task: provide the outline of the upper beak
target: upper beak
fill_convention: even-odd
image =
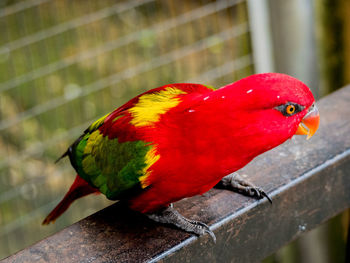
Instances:
[[[304,117],[298,127],[297,132],[296,130],[296,135],[307,135],[307,139],[309,139],[314,135],[317,130],[319,126],[319,112],[315,104],[313,104],[309,109],[307,114]]]

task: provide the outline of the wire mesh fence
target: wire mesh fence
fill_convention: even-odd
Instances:
[[[0,154],[0,259],[110,204],[104,197],[88,197],[73,204],[71,209],[52,226],[41,227],[42,218],[51,210],[73,181],[74,171],[66,159],[55,166],[54,161],[66,148],[92,121],[112,110],[140,92],[168,83],[181,82],[197,82],[219,87],[253,72],[246,2],[242,0],[194,1],[131,0],[127,1],[103,0],[99,1],[40,0],[2,1],[0,5]]]

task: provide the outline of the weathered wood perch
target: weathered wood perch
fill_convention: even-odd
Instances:
[[[184,216],[205,222],[211,226],[217,237],[216,245],[207,235],[198,238],[182,231],[154,223],[142,216],[130,211],[118,203],[72,225],[52,236],[5,259],[1,262],[142,262],[229,262],[253,262],[261,260],[306,231],[310,230],[344,210],[350,206],[350,85],[326,97],[318,102],[322,124],[315,136],[308,141],[300,137],[294,139],[258,158],[239,173],[248,175],[252,182],[266,190],[274,201],[271,206],[266,199],[259,201],[228,191],[213,189],[207,194],[178,202],[175,205]]]

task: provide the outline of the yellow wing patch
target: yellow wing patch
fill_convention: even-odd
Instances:
[[[109,114],[109,113],[104,116],[100,118],[90,125],[88,129],[90,132],[95,130],[99,128],[103,123],[105,119],[106,119]]]
[[[139,178],[141,185],[142,188],[146,188],[149,184],[147,181],[147,179],[151,173],[152,172],[147,170],[155,163],[155,162],[159,160],[160,156],[159,154],[156,154],[156,152],[155,148],[152,147],[146,154],[145,158],[145,162],[146,166],[142,169],[143,176],[139,177]]]
[[[84,149],[84,155],[91,154],[93,150],[93,146],[99,144],[103,138],[103,136],[104,135],[100,134],[99,130],[97,130],[92,133],[91,133]]]
[[[130,123],[137,127],[141,127],[148,126],[152,125],[160,119],[160,115],[166,113],[170,109],[177,106],[181,101],[177,96],[181,94],[186,94],[186,92],[176,88],[168,87],[163,90],[156,92],[142,95],[139,99],[135,106],[129,109],[129,111],[133,117]]]
[[[92,174],[97,173],[99,169],[96,167],[95,160],[92,154],[94,154],[94,145],[99,145],[100,143],[103,139],[103,135],[101,134],[100,134],[99,130],[96,130],[90,135],[83,152],[85,156],[85,157],[82,161],[82,166],[84,167],[84,171],[88,174]]]

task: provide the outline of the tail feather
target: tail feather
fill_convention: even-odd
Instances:
[[[92,187],[84,180],[78,175],[77,175],[75,180],[69,190],[66,194],[62,200],[50,213],[44,220],[42,223],[43,225],[47,225],[54,221],[67,210],[72,203],[74,201],[77,199],[90,194],[94,193],[98,194],[99,193],[98,189]]]
[[[60,160],[69,155],[69,152],[71,147],[69,147],[66,152],[63,153],[55,162],[55,164],[59,162]]]

